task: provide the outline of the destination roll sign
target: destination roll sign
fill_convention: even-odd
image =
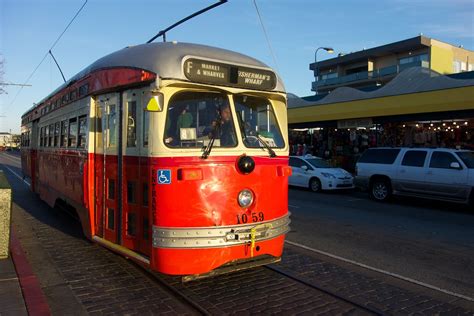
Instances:
[[[230,86],[241,88],[264,90],[271,90],[275,88],[276,84],[276,75],[271,71],[221,63],[192,58],[185,61],[184,66],[184,73],[187,78],[194,82],[199,82],[203,83]]]

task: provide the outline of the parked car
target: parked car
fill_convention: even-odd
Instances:
[[[326,190],[347,189],[354,188],[353,177],[350,173],[345,170],[340,168],[332,167],[328,162],[321,158],[309,155],[304,156],[290,156],[289,160],[289,164],[292,169],[292,174],[289,178],[289,185],[306,187],[315,192]]]
[[[373,148],[365,151],[356,164],[356,172],[355,183],[357,187],[368,190],[370,196],[375,200],[382,201],[389,199],[391,195],[403,195],[466,203],[474,201],[474,151],[437,148]]]

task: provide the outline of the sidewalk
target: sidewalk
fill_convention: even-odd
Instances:
[[[49,315],[51,314],[44,294],[40,286],[38,279],[34,273],[18,240],[12,229],[10,241],[10,254],[9,258],[0,260],[0,315]]]
[[[19,280],[16,273],[13,262],[11,255],[8,259],[0,259],[0,315],[27,315],[26,307],[24,301],[20,285]]]

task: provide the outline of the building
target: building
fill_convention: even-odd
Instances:
[[[0,150],[4,150],[8,148],[16,148],[19,146],[20,142],[20,136],[6,132],[0,132]]]
[[[472,70],[474,62],[474,52],[422,36],[311,64],[310,68],[320,73],[317,81],[313,83],[314,91],[317,87],[317,94],[301,98],[288,94],[288,117],[291,154],[311,153],[332,160],[336,164],[352,171],[359,155],[368,147],[387,146],[433,147],[466,148],[474,150],[474,74]],[[316,65],[322,70],[315,70]]]
[[[445,75],[455,73],[474,70],[474,52],[421,35],[416,37],[389,44],[339,56],[334,58],[310,64],[309,68],[314,72],[315,80],[312,84],[312,90],[319,94],[324,94],[342,86],[348,86],[363,90],[372,90],[387,83],[403,70],[412,67],[423,67]]]

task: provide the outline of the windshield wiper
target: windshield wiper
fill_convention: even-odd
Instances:
[[[205,148],[203,153],[201,157],[203,159],[207,159],[210,154],[214,144],[215,139],[217,138],[218,130],[221,124],[220,125],[220,120],[218,120],[211,133],[212,133],[212,136],[208,144]]]
[[[267,150],[269,154],[270,157],[275,157],[277,156],[273,149],[269,146],[267,142],[263,140],[259,134],[258,132],[256,135],[256,136],[258,139],[263,145]]]
[[[275,157],[277,156],[273,149],[262,139],[258,133],[257,132],[256,136],[258,140],[262,143],[264,147],[268,150],[270,157]],[[239,124],[241,132],[244,138],[244,142],[248,137],[246,133],[244,123],[240,112],[238,112],[236,113],[239,121]]]

